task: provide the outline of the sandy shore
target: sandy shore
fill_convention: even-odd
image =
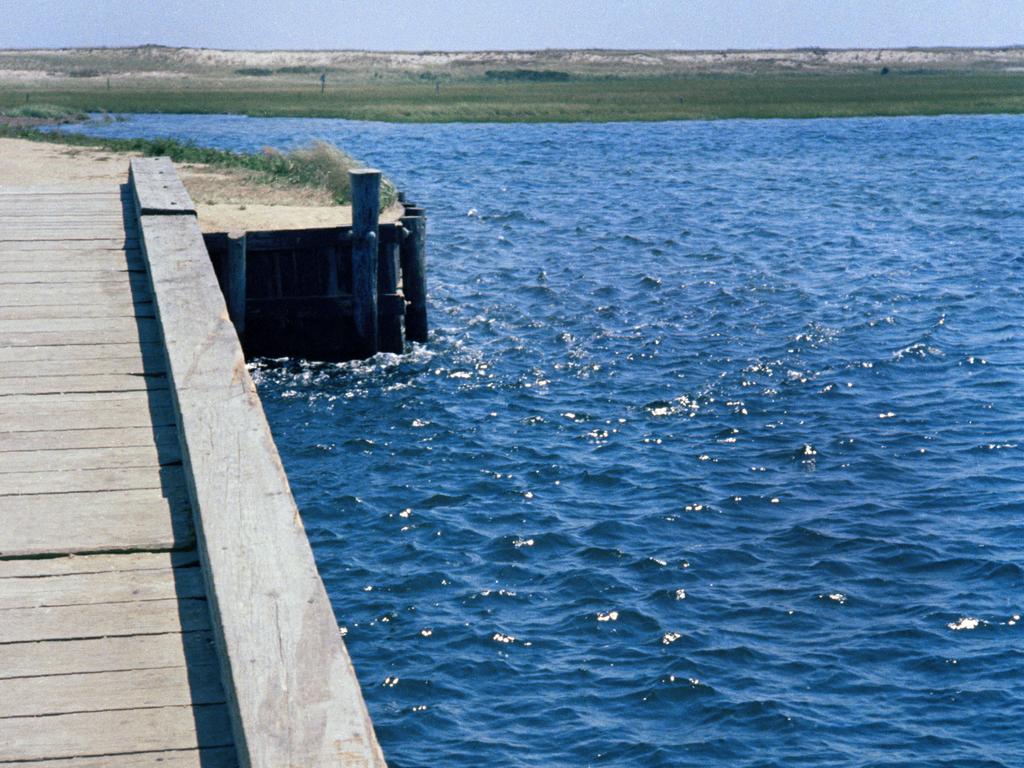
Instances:
[[[299,187],[256,183],[243,172],[234,173],[195,164],[178,164],[179,175],[197,206],[200,224],[204,232],[275,230],[343,226],[351,223],[351,207],[332,204],[326,193]],[[113,153],[107,150],[65,146],[17,139],[0,139],[0,190],[29,187],[57,187],[70,183],[108,188],[127,181],[130,154]],[[396,219],[401,209],[388,209],[381,217],[385,222]]]

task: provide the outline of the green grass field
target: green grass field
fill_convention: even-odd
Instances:
[[[876,71],[847,74],[766,74],[629,77],[574,76],[566,82],[509,81],[475,77],[437,81],[408,78],[353,79],[330,83],[324,96],[313,76],[306,82],[296,77],[168,78],[166,83],[155,79],[107,84],[103,77],[64,79],[51,85],[7,83],[0,91],[0,110],[38,102],[86,111],[194,113],[232,113],[259,116],[308,116],[408,122],[493,121],[606,121],[753,118],[788,118],[1024,112],[1024,72],[894,72],[883,76]]]

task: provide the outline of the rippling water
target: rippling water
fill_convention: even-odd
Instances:
[[[992,117],[590,125],[398,125],[228,117],[143,116],[92,129],[110,135],[169,135],[239,150],[328,138],[387,171],[430,214],[431,343],[407,354],[342,366],[289,361],[256,368],[260,390],[384,748],[392,766],[836,766],[1024,764],[1024,522],[1024,343],[1024,118]]]

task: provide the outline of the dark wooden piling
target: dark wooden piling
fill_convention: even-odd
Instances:
[[[398,292],[400,261],[398,235],[402,230],[391,225],[388,238],[381,238],[378,254],[378,283],[377,288],[380,299],[378,306],[379,335],[380,351],[400,354],[404,351],[403,312],[395,313],[393,299],[400,299]],[[400,305],[404,310],[404,302]]]
[[[358,169],[350,172],[350,182],[352,199],[352,297],[357,350],[361,357],[370,357],[380,349],[379,339],[377,287],[378,279],[379,203],[381,172],[374,169]]]
[[[227,244],[227,254],[225,266],[224,292],[229,316],[233,323],[240,339],[244,338],[246,309],[246,233],[229,233]]]
[[[426,271],[425,267],[426,219],[421,215],[407,215],[400,220],[406,234],[401,244],[400,251],[403,291],[407,303],[405,317],[405,331],[407,340],[424,344],[427,340]]]

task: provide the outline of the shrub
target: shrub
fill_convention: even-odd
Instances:
[[[563,82],[571,80],[571,75],[566,72],[551,70],[514,69],[516,70],[488,70],[484,73],[486,78],[496,80],[528,81],[537,82]]]

